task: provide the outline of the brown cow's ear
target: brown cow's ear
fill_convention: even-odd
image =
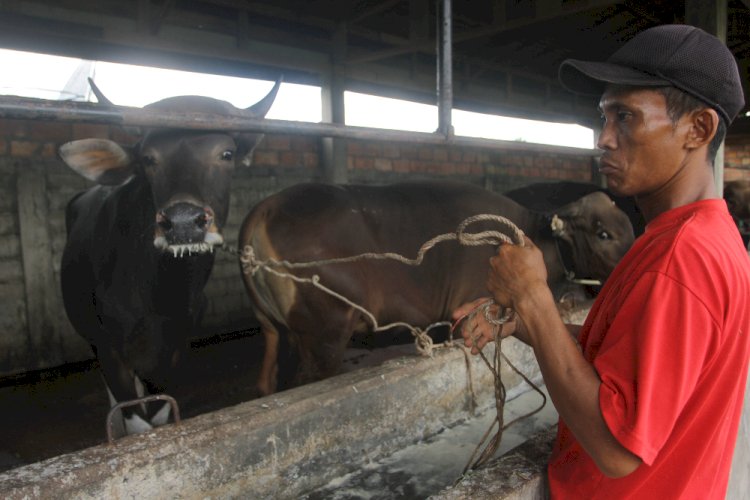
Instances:
[[[103,185],[117,185],[123,183],[134,174],[132,150],[113,141],[102,139],[82,139],[63,144],[59,149],[59,154],[62,160],[72,169],[87,179]]]

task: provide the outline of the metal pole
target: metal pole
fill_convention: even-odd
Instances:
[[[0,119],[15,119],[81,123],[92,123],[139,128],[161,128],[191,130],[210,130],[230,132],[256,132],[274,134],[291,134],[321,137],[337,137],[364,140],[407,142],[441,145],[449,144],[460,147],[473,147],[502,148],[508,150],[527,150],[531,148],[551,152],[572,152],[588,156],[595,156],[601,153],[595,150],[546,145],[532,145],[527,143],[478,138],[447,136],[436,133],[415,132],[351,126],[340,124],[300,122],[198,113],[178,113],[119,106],[113,109],[104,108],[94,103],[43,100],[26,98],[0,97]]]
[[[447,138],[453,136],[453,129],[451,117],[453,102],[452,59],[452,15],[451,0],[437,0],[438,20],[437,49],[437,82],[438,104],[438,133]]]

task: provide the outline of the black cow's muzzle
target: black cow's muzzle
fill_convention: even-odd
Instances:
[[[156,248],[171,251],[175,257],[180,257],[187,253],[203,253],[212,251],[214,245],[221,245],[224,241],[214,221],[214,214],[210,207],[200,207],[191,203],[179,202],[157,212],[154,244]]]

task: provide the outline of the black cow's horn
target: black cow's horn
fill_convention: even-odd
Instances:
[[[116,106],[107,98],[106,98],[102,92],[96,85],[91,77],[88,77],[88,82],[99,103],[104,106],[115,108]]]
[[[280,75],[273,87],[267,95],[258,102],[243,111],[253,117],[264,117],[271,107],[275,99],[280,86],[283,80],[283,75]]]

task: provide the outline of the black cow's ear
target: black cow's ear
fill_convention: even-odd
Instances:
[[[103,185],[118,185],[130,178],[134,173],[132,150],[128,147],[106,139],[82,139],[63,144],[58,151],[60,158],[72,169],[87,179]]]

